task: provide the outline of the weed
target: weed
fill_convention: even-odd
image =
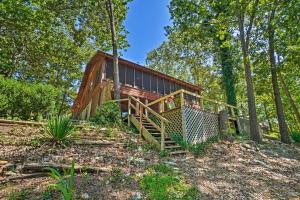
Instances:
[[[122,181],[122,180],[124,176],[124,174],[122,170],[118,168],[113,168],[111,172],[110,181],[113,183],[119,182]]]
[[[151,166],[153,167],[149,168],[147,174],[142,177],[139,182],[142,189],[147,195],[150,200],[158,200],[156,199],[165,200],[196,200],[200,198],[200,192],[195,188],[185,183],[184,178],[174,171],[170,166],[162,164]]]
[[[297,143],[300,143],[300,132],[291,132],[291,134],[290,134],[292,139]]]
[[[143,145],[142,144],[142,149],[147,152],[151,150],[156,150],[156,149],[155,145],[147,143]]]
[[[250,135],[246,133],[243,132],[237,135],[234,135],[234,139],[240,141],[249,140],[250,139]]]
[[[49,119],[45,127],[44,126],[45,132],[46,135],[50,137],[53,141],[58,142],[65,142],[70,135],[72,134],[75,129],[69,117],[65,116],[59,116],[57,117],[53,117],[49,118]]]
[[[169,152],[165,150],[162,151],[161,152],[160,150],[159,155],[161,158],[169,156]]]
[[[219,140],[219,136],[214,136],[209,138],[204,142],[195,144],[191,144],[186,141],[184,141],[182,136],[178,134],[175,134],[171,135],[171,138],[178,144],[183,148],[186,149],[195,154],[199,154],[203,153],[204,150],[213,143]]]
[[[31,189],[24,189],[20,191],[15,191],[10,194],[9,196],[9,200],[24,200],[28,199],[32,191]]]
[[[128,141],[127,139],[125,143],[126,145],[125,146],[130,150],[137,150],[139,147],[139,145],[133,141],[132,142],[129,138]]]
[[[116,129],[112,127],[108,127],[104,132],[104,137],[110,138],[114,138],[115,137],[115,133]]]
[[[61,194],[64,200],[71,200],[76,199],[75,186],[74,179],[75,181],[75,179],[74,160],[73,159],[70,170],[68,173],[66,170],[63,170],[63,175],[60,174],[56,169],[47,167],[46,170],[47,168],[50,172],[50,176],[56,180],[57,180],[57,183],[48,185],[52,188],[58,190]]]

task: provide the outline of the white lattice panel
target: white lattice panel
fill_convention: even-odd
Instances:
[[[182,116],[181,109],[179,108],[177,108],[170,111],[163,113],[163,117],[164,117],[171,122],[166,124],[166,131],[167,135],[178,134],[182,135]]]
[[[186,140],[192,144],[204,142],[205,141],[210,137],[217,135],[219,132],[219,126],[218,115],[213,113],[206,112],[201,110],[192,108],[187,106],[185,106],[183,111],[184,117],[184,126],[186,130]]]

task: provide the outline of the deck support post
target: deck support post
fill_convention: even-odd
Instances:
[[[185,101],[184,98],[184,91],[182,90],[180,94],[180,107],[181,111],[182,123],[182,132],[183,140],[186,141],[187,141],[187,136],[185,123],[184,108]]]
[[[219,112],[219,126],[220,134],[223,135],[227,134],[229,131],[229,125],[228,127],[229,117],[228,112],[227,110],[223,110]]]

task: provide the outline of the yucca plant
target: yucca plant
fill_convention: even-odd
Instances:
[[[71,121],[69,117],[65,116],[59,116],[55,117],[51,117],[49,118],[47,123],[44,128],[45,130],[45,134],[51,138],[53,140],[57,142],[63,142],[74,132],[75,128]]]
[[[74,159],[71,164],[71,169],[70,167],[69,174],[64,168],[63,173],[63,175],[60,174],[60,172],[53,168],[49,167],[45,168],[51,172],[49,174],[53,179],[57,180],[57,183],[48,185],[51,187],[51,188],[57,190],[61,193],[62,197],[63,200],[74,200],[76,199],[75,184],[75,176],[74,163]]]

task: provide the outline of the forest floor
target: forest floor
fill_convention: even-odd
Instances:
[[[233,142],[220,141],[211,145],[199,155],[188,154],[183,156],[171,157],[162,157],[146,143],[142,142],[137,143],[136,135],[119,132],[112,134],[102,130],[85,128],[80,131],[80,136],[73,142],[67,145],[58,145],[42,144],[41,139],[41,128],[12,125],[0,125],[0,131],[0,199],[57,199],[57,193],[51,193],[48,185],[55,182],[51,177],[40,177],[11,180],[11,178],[20,176],[18,169],[27,163],[51,163],[69,165],[73,159],[76,165],[98,167],[105,170],[96,174],[82,173],[77,173],[75,180],[76,194],[79,199],[118,199],[122,200],[129,199],[146,199],[147,194],[140,188],[139,177],[143,176],[149,167],[159,163],[167,164],[181,173],[187,183],[198,189],[201,194],[201,199],[300,199],[300,147],[296,145],[286,145],[278,141],[264,139],[263,144],[256,144],[248,140],[237,140]],[[1,170],[10,163],[14,166],[8,170]]]

